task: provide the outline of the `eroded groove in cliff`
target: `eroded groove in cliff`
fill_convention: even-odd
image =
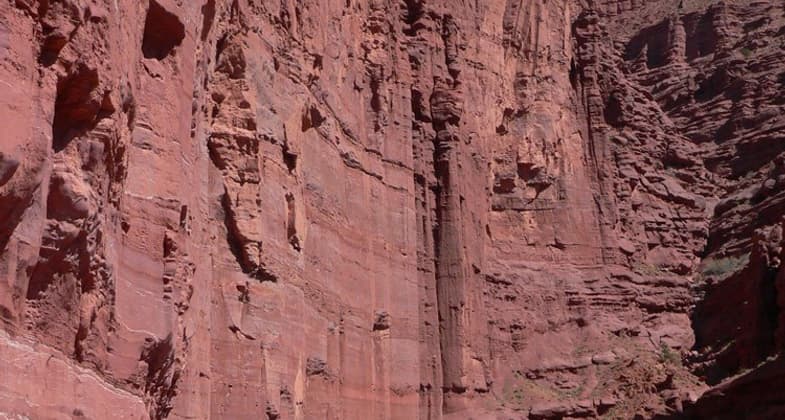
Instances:
[[[434,171],[434,142],[429,98],[431,89],[428,83],[430,76],[423,65],[428,44],[422,34],[430,22],[425,2],[418,0],[408,0],[403,4],[402,16],[403,32],[407,39],[409,64],[414,77],[409,88],[411,113],[412,155],[415,161],[414,179],[417,228],[417,266],[420,299],[419,308],[419,337],[423,344],[419,352],[420,368],[419,407],[420,419],[441,419],[444,404],[443,385],[442,338],[444,334],[440,317],[439,292],[437,282],[439,241],[441,237],[438,198],[440,194]]]
[[[232,253],[241,267],[243,272],[260,281],[265,281],[278,282],[277,277],[266,269],[259,260],[261,253],[262,244],[244,237],[238,225],[235,209],[236,205],[233,203],[228,191],[222,195],[221,202],[224,213],[224,224],[227,234],[227,242]]]
[[[97,70],[89,67],[82,63],[78,63],[70,73],[58,80],[56,97],[54,107],[54,115],[52,125],[52,143],[54,151],[58,152],[65,148],[72,139],[94,127],[102,107],[102,94],[96,91],[99,85],[99,75]]]

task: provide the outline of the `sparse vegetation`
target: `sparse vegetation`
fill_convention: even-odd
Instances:
[[[580,383],[580,385],[574,388],[566,390],[560,391],[559,393],[563,398],[568,399],[575,399],[579,397],[583,393],[584,389],[584,385]]]
[[[702,263],[701,273],[703,277],[717,277],[723,279],[738,271],[744,267],[749,263],[749,253],[737,257],[713,258],[705,259]]]
[[[640,262],[633,265],[633,270],[642,275],[647,276],[658,276],[667,273],[667,271],[665,268],[651,264]]]
[[[671,349],[669,346],[664,343],[660,343],[660,352],[659,356],[660,362],[670,364],[677,365],[681,365],[681,358],[679,354]]]
[[[509,400],[516,405],[521,405],[525,399],[525,395],[522,389],[516,388],[517,389],[513,389],[510,395]]]
[[[509,383],[505,384],[503,392],[499,397],[502,404],[513,409],[519,409],[531,404],[532,401],[545,400],[550,400],[563,398],[563,396],[546,384],[539,384],[536,380],[530,379],[519,372],[515,372],[514,376]]]
[[[752,55],[753,51],[750,49],[746,47],[742,47],[740,50],[741,54],[746,58],[748,58]]]
[[[577,344],[575,348],[573,350],[573,356],[577,357],[591,352],[588,346],[585,342],[580,342],[582,343]]]

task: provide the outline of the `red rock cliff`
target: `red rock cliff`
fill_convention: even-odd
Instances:
[[[785,347],[785,274],[781,268],[785,206],[785,100],[785,5],[778,1],[640,0],[329,0],[8,0],[0,2],[0,116],[4,122],[0,145],[0,418],[414,419],[467,418],[733,418],[752,413],[761,419],[785,414],[780,355]]]

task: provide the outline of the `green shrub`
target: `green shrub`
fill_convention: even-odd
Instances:
[[[749,253],[736,257],[728,257],[715,259],[711,258],[707,259],[702,262],[702,268],[701,272],[704,277],[714,276],[722,278],[727,277],[745,267],[749,261]]]
[[[669,346],[664,343],[660,343],[660,355],[659,353],[660,362],[665,363],[676,365],[681,365],[681,358],[679,354],[671,349]]]
[[[649,276],[660,276],[667,273],[667,270],[661,267],[651,264],[640,262],[633,265],[633,269],[637,272],[642,275]]]

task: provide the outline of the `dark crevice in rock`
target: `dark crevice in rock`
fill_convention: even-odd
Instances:
[[[99,84],[98,71],[91,69],[80,63],[70,75],[58,80],[52,129],[54,151],[58,152],[65,148],[71,140],[94,127],[102,107],[103,98],[98,97],[95,91]]]
[[[181,44],[185,36],[185,27],[178,17],[174,14],[168,11],[154,0],[151,0],[145,21],[144,32],[142,44],[142,51],[145,58],[152,59],[162,60],[173,53],[174,49]]]
[[[377,114],[381,112],[382,108],[382,101],[380,93],[380,88],[381,82],[375,78],[372,78],[370,82],[370,88],[372,94],[370,103],[372,111]]]
[[[41,24],[41,41],[38,62],[45,67],[48,67],[55,63],[59,56],[61,51],[74,36],[84,22],[90,19],[89,7],[85,10],[76,3],[69,1],[56,1],[51,4],[47,1],[39,1],[38,18]]]
[[[311,106],[305,110],[302,115],[301,125],[301,129],[303,132],[307,131],[312,128],[319,128],[326,119],[321,113],[315,106]]]
[[[30,279],[26,294],[27,300],[38,300],[46,298],[46,293],[50,287],[56,283],[67,283],[65,278],[68,273],[75,274],[80,279],[88,276],[79,269],[79,261],[88,257],[84,251],[87,247],[87,238],[84,230],[73,237],[69,237],[58,227],[52,228],[44,239],[44,244],[39,253],[39,262],[33,267],[29,268]],[[77,284],[63,284],[67,288],[74,288]],[[53,239],[54,236],[65,236],[67,237]]]
[[[179,220],[179,223],[180,227],[187,230],[188,228],[188,206],[186,205],[181,205]]]
[[[777,289],[776,285],[777,269],[771,268],[765,268],[763,271],[763,277],[760,282],[760,295],[759,320],[756,343],[757,353],[757,360],[762,360],[774,353],[776,340],[775,333],[778,329],[777,327],[780,310],[777,300]]]
[[[290,151],[288,147],[283,147],[282,152],[282,157],[285,164],[289,173],[291,174],[295,173],[297,166],[298,156]]]
[[[207,0],[207,2],[202,6],[201,11],[203,17],[203,21],[202,26],[200,37],[202,41],[206,41],[211,29],[214,22],[215,16],[216,11],[215,0]]]
[[[15,173],[18,168],[20,163],[19,160],[1,152],[0,153],[0,187],[8,183]]]
[[[614,92],[609,98],[604,111],[605,120],[610,126],[619,127],[623,126],[625,122],[624,115],[623,101],[620,93]]]
[[[140,356],[140,361],[145,363],[147,367],[145,382],[145,393],[148,398],[147,402],[151,418],[158,419],[167,418],[173,407],[172,401],[177,393],[177,386],[180,376],[180,372],[176,365],[176,361],[173,337],[170,333],[165,339],[157,340],[150,338],[146,340],[146,345]]]
[[[252,261],[244,246],[245,239],[243,239],[235,220],[236,216],[228,193],[222,194],[222,205],[224,213],[224,224],[227,231],[227,242],[233,255],[240,265],[241,268],[244,273],[260,281],[264,281],[277,282],[278,280],[276,276],[268,271],[265,267]],[[257,245],[261,248],[261,242]]]
[[[387,311],[380,310],[375,312],[374,317],[374,322],[372,330],[375,332],[380,331],[385,331],[390,329],[391,325],[391,317]]]
[[[80,323],[75,336],[74,343],[74,358],[80,363],[85,362],[85,353],[84,342],[87,338],[89,330],[86,326]]]
[[[707,13],[695,13],[684,16],[683,19],[686,36],[686,54],[688,61],[711,54],[716,50],[717,44],[717,36],[713,24],[713,18],[711,12]]]
[[[229,38],[225,36],[219,43],[217,47],[218,51],[216,55],[216,71],[225,74],[232,79],[242,79],[245,75],[246,65],[245,51],[241,44],[234,38]]]
[[[47,67],[53,64],[57,59],[61,50],[64,48],[68,41],[68,38],[61,34],[57,33],[45,37],[41,46],[41,51],[39,57],[39,62]]]
[[[423,0],[405,0],[405,5],[404,22],[407,26],[403,29],[403,33],[408,36],[415,36],[418,30],[424,26],[419,21],[424,14]]]
[[[578,84],[581,76],[577,66],[576,65],[574,58],[570,60],[569,80],[573,89],[577,90],[579,85]]]
[[[426,122],[430,122],[431,118],[428,114],[428,107],[426,103],[423,95],[421,91],[415,88],[411,88],[411,106],[414,117],[416,121]]]
[[[50,1],[48,0],[39,0],[38,2],[38,6],[37,13],[40,18],[42,18],[46,16],[48,12],[50,5]]]
[[[720,68],[707,78],[699,81],[698,80],[699,86],[695,92],[694,96],[697,101],[708,101],[723,93],[730,83],[730,77],[726,69]]]
[[[307,376],[320,376],[329,377],[330,375],[326,361],[325,361],[318,357],[312,356],[307,359],[305,372]]]
[[[645,53],[646,64],[650,68],[654,68],[662,66],[666,63],[669,45],[668,38],[670,23],[668,20],[664,20],[659,23],[643,30],[633,37],[627,45],[625,53],[625,60],[632,60],[636,59]]]
[[[295,250],[300,251],[301,249],[301,245],[296,226],[296,214],[295,199],[293,193],[286,193],[287,219],[287,237],[290,244]]]
[[[215,61],[218,62],[221,55],[227,46],[229,37],[229,33],[225,33],[216,41]]]
[[[249,265],[243,261],[245,260],[243,254],[241,241],[236,237],[235,228],[233,225],[232,220],[231,198],[229,197],[228,193],[223,193],[221,202],[224,213],[224,224],[227,231],[227,242],[233,255],[240,265],[244,272],[248,273],[251,269],[246,267]]]

